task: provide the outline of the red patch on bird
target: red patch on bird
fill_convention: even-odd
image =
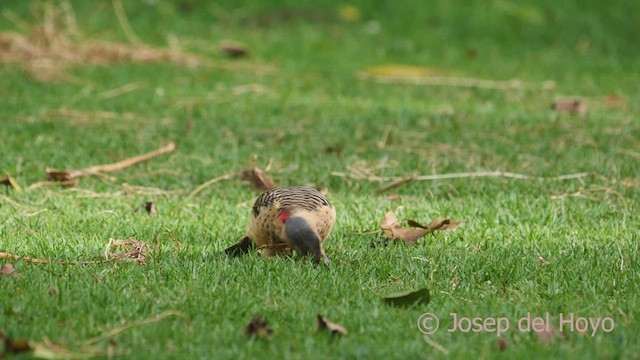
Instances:
[[[289,213],[286,211],[284,211],[280,213],[279,218],[282,223],[285,223],[289,217]]]

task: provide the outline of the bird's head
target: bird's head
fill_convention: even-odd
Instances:
[[[325,265],[329,265],[329,260],[324,253],[321,246],[321,240],[316,230],[314,230],[307,220],[301,217],[294,216],[290,217],[287,215],[281,215],[281,221],[283,216],[285,217],[284,222],[284,231],[286,235],[302,254],[309,255],[313,257],[314,262],[318,263],[323,262]]]

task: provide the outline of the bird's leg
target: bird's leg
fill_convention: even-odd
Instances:
[[[321,247],[321,240],[318,234],[312,228],[306,220],[300,217],[292,217],[287,219],[285,223],[284,230],[286,235],[293,243],[303,255],[309,255],[313,257],[314,262],[319,263],[322,261],[326,265],[328,265],[329,260],[325,255]]]
[[[247,253],[255,248],[255,246],[253,242],[250,238],[245,236],[241,239],[235,244],[225,250],[225,253],[230,256],[238,256],[243,255]]]

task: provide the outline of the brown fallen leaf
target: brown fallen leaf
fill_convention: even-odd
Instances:
[[[245,57],[249,55],[249,49],[245,45],[235,42],[224,42],[219,45],[219,50],[223,53],[230,57],[236,58]]]
[[[0,179],[0,184],[11,188],[17,191],[21,191],[22,189],[20,185],[10,176],[7,175],[7,177],[3,179]]]
[[[431,232],[427,229],[405,228],[393,228],[392,231],[392,237],[403,240],[407,243],[415,243],[421,238],[427,234]]]
[[[381,228],[385,233],[388,237],[392,237],[393,233],[392,230],[395,228],[400,227],[400,222],[397,218],[393,212],[393,211],[389,210],[384,216],[381,224]]]
[[[4,263],[0,269],[0,276],[17,276],[18,274],[13,265],[14,264],[8,263]]]
[[[111,238],[107,246],[107,250],[105,252],[105,258],[109,261],[114,259],[121,260],[130,259],[141,265],[146,264],[146,258],[149,252],[149,245],[141,241],[135,239],[121,240],[116,240]],[[122,248],[120,251],[116,252],[117,248]]]
[[[560,99],[552,104],[552,109],[560,113],[568,113],[581,115],[585,115],[588,109],[587,105],[584,101],[577,99]]]
[[[4,354],[15,354],[27,352],[32,350],[29,341],[24,339],[16,340],[6,336],[0,331],[0,339],[4,343],[4,347],[2,352],[0,352],[0,358]]]
[[[453,230],[460,226],[462,222],[461,220],[453,220],[446,218],[437,218],[433,220],[426,226],[421,224],[414,220],[408,220],[407,223],[412,228],[405,228],[401,226],[400,222],[392,211],[388,211],[385,215],[382,221],[381,228],[387,237],[400,239],[408,243],[416,243],[418,239],[426,235],[435,231]]]
[[[508,345],[506,338],[502,337],[501,336],[498,340],[497,345],[499,351],[503,351],[507,349]]]
[[[245,327],[244,331],[245,335],[250,336],[255,336],[262,339],[266,339],[273,333],[272,329],[268,327],[268,324],[264,321],[260,315],[255,315],[251,320],[249,324]]]
[[[317,316],[317,327],[318,331],[323,331],[325,330],[331,332],[331,334],[335,336],[337,335],[341,335],[343,336],[348,334],[347,329],[341,325],[334,323],[330,321],[321,315],[319,313]]]
[[[272,188],[276,186],[275,182],[272,179],[265,175],[263,173],[259,168],[255,167],[243,171],[241,175],[242,179],[249,181],[256,190],[265,191]]]

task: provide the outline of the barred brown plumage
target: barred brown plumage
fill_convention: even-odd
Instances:
[[[233,246],[224,251],[228,254],[247,253],[254,244],[263,255],[270,256],[285,254],[291,254],[292,250],[296,250],[305,255],[311,255],[316,262],[323,261],[328,262],[322,247],[322,243],[329,235],[334,225],[336,216],[334,208],[324,194],[310,187],[301,186],[279,187],[270,189],[258,197],[252,209],[251,217],[246,236]]]

